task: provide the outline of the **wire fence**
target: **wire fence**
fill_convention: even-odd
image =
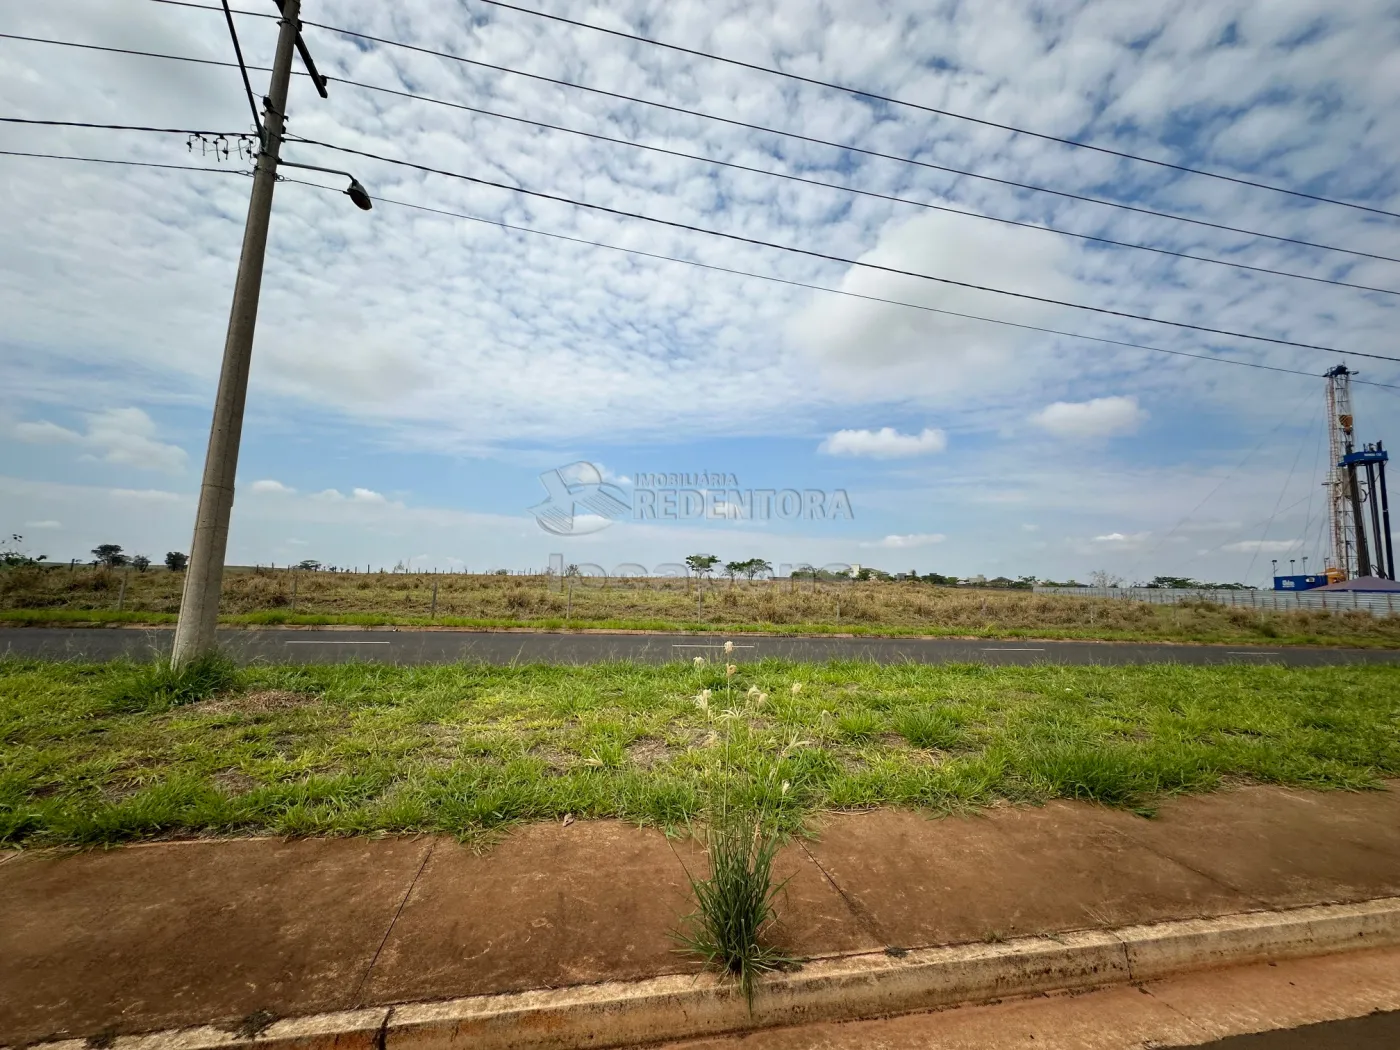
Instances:
[[[1172,604],[1205,601],[1225,606],[1278,611],[1287,611],[1304,609],[1331,612],[1365,611],[1376,616],[1394,616],[1400,613],[1400,594],[1329,591],[1318,590],[1296,591],[1216,589],[1058,587],[1035,586],[1035,593],[1076,597],[1140,601],[1152,604]]]

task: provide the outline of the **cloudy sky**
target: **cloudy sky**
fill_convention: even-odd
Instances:
[[[1271,558],[1322,558],[1323,370],[1345,360],[1370,384],[1400,384],[1400,364],[1196,332],[938,283],[890,269],[1272,338],[1395,357],[1400,264],[1366,256],[1400,256],[1400,219],[1153,166],[700,58],[474,1],[306,0],[303,18],[515,71],[511,73],[307,26],[306,41],[331,82],[327,101],[298,76],[288,109],[294,135],[592,205],[585,208],[305,144],[287,144],[283,159],[352,171],[381,201],[366,215],[340,194],[343,178],[289,170],[275,203],[229,553],[230,561],[526,568],[567,561],[656,565],[698,550],[783,563],[861,562],[898,570],[1083,579],[1099,568],[1136,580],[1163,573],[1264,583]],[[1374,0],[1217,0],[1181,3],[692,2],[520,0],[520,5],[987,120],[1391,211],[1400,211],[1400,8]],[[221,163],[182,136],[5,124],[2,149],[199,166],[193,172],[0,155],[0,533],[19,532],[30,551],[66,561],[105,541],[154,555],[186,549],[250,184],[236,155]],[[0,116],[245,132],[252,120],[236,69],[0,39]],[[553,497],[540,475],[582,461],[626,499],[639,474],[714,472],[745,490],[845,491],[853,514],[825,520],[624,521],[580,536],[545,532],[530,509]],[[0,11],[5,33],[229,62],[233,51],[221,12],[144,0],[53,0]],[[1355,386],[1360,436],[1400,441],[1400,389]],[[270,64],[276,22],[246,14],[236,20],[249,64]],[[1295,375],[1029,330],[937,310],[1308,373]],[[872,265],[859,266],[667,226],[693,226]],[[1226,261],[1231,267],[1028,228],[1043,227]],[[1244,269],[1254,266],[1383,290],[1372,291]],[[265,15],[274,5],[240,0],[233,7]]]

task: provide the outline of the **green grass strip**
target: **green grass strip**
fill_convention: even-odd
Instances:
[[[519,821],[577,816],[618,818],[673,830],[699,817],[714,777],[733,773],[736,784],[787,782],[774,818],[790,831],[817,809],[901,806],[946,811],[1007,800],[1083,799],[1148,812],[1163,797],[1243,781],[1325,788],[1366,788],[1400,774],[1400,667],[1022,667],[742,663],[730,683],[717,665],[481,666],[212,666],[180,679],[148,666],[0,660],[0,842],[25,845],[107,843],[169,834],[270,832],[305,836],[428,831],[471,837]],[[710,688],[708,711],[693,699]]]

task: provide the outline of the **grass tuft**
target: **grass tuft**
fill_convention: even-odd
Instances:
[[[899,712],[895,720],[896,730],[911,746],[922,749],[933,749],[950,750],[962,743],[964,734],[958,721],[948,712],[936,709],[910,707]]]
[[[207,699],[218,693],[236,688],[241,680],[233,660],[222,654],[211,652],[197,658],[178,670],[173,669],[168,660],[161,658],[113,682],[105,699],[109,710],[120,713],[148,712],[155,713],[179,706]]]
[[[697,907],[686,919],[693,931],[676,935],[685,948],[738,980],[751,1012],[758,978],[789,963],[788,955],[766,942],[767,931],[776,918],[774,900],[787,881],[773,885],[772,868],[781,840],[779,832],[755,810],[738,809],[719,812],[706,830],[706,850],[711,871],[707,879],[688,877]]]

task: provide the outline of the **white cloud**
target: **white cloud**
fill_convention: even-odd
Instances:
[[[1032,416],[1032,422],[1059,437],[1088,438],[1103,437],[1134,433],[1148,416],[1147,410],[1140,408],[1136,395],[1097,398],[1082,402],[1054,402]]]
[[[1221,549],[1229,552],[1246,553],[1282,554],[1301,549],[1303,545],[1301,540],[1245,540],[1224,545]]]
[[[1093,537],[1093,541],[1097,543],[1120,545],[1135,544],[1140,544],[1150,537],[1151,532],[1143,532],[1128,534],[1118,532],[1107,533]]]
[[[881,540],[870,542],[861,542],[860,546],[864,548],[904,549],[916,548],[941,543],[947,538],[944,534],[909,534],[905,535],[887,535]]]
[[[1020,528],[1026,532],[1034,532],[1039,531],[1040,527],[1038,524],[1027,523],[1023,523]]]
[[[352,498],[355,502],[366,503],[383,504],[387,502],[386,498],[381,494],[377,492],[366,488],[357,487],[353,489]]]
[[[142,502],[169,503],[183,502],[186,498],[177,493],[161,490],[138,490],[122,488],[113,488],[104,490],[113,497],[118,499]]]
[[[918,434],[903,434],[890,427],[883,427],[877,431],[848,429],[838,431],[824,440],[819,447],[820,452],[830,455],[887,459],[928,455],[944,451],[947,445],[946,434],[941,430],[926,428]]]
[[[56,530],[62,528],[62,522],[55,520],[41,520],[26,522],[24,526],[26,529],[49,530]]]
[[[346,497],[336,489],[329,488],[313,494],[310,498],[315,500],[335,502],[336,501],[343,501]]]
[[[297,490],[273,479],[261,479],[253,482],[250,487],[252,492],[263,494],[293,494]]]
[[[74,444],[81,444],[84,440],[81,434],[46,421],[22,422],[15,425],[13,429],[15,434],[19,439],[28,443],[51,444],[63,443]]]
[[[78,445],[91,450],[85,458],[171,473],[181,473],[185,468],[187,455],[180,447],[155,440],[156,424],[142,409],[129,407],[102,411],[87,415],[87,433],[81,434],[46,420],[18,423],[13,427],[15,435],[24,441],[32,443]]]

